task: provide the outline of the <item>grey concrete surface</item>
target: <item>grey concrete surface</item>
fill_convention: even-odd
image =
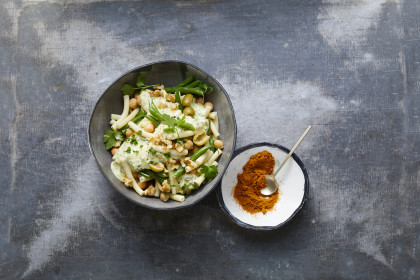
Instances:
[[[369,279],[419,279],[420,211],[420,2],[415,0],[299,1],[189,1],[1,0],[0,5],[0,50],[1,72],[0,95],[1,188],[0,207],[0,279]],[[174,212],[157,212],[139,207],[123,199],[102,176],[89,151],[87,140],[87,125],[94,104],[102,92],[116,77],[136,66],[164,59],[184,60],[199,66],[219,80],[231,96],[238,123],[238,147],[254,142],[269,141],[291,147],[308,124],[314,125],[312,130],[297,152],[307,167],[311,183],[309,200],[300,213],[285,227],[273,232],[254,232],[235,226],[220,209],[214,192],[194,207]]]

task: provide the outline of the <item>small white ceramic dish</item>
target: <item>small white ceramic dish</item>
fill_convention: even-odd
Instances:
[[[242,173],[242,169],[251,156],[263,151],[268,151],[275,157],[275,169],[283,160],[288,154],[290,150],[282,146],[269,143],[257,143],[236,150],[223,177],[220,185],[217,189],[217,194],[220,205],[222,209],[235,223],[246,228],[261,230],[269,230],[276,229],[282,226],[292,219],[295,215],[303,206],[307,198],[309,189],[309,181],[307,172],[302,162],[295,153],[291,157],[277,175],[276,178],[279,184],[279,188],[282,193],[273,210],[266,213],[251,214],[243,210],[233,197],[232,192],[237,183],[237,174]]]

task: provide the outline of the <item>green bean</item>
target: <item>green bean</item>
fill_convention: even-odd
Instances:
[[[149,178],[150,178],[150,175],[142,171],[138,172],[138,174],[144,177]]]
[[[168,178],[169,177],[168,174],[167,174],[163,172],[158,172],[160,173],[156,173],[159,177],[164,178]]]
[[[201,80],[197,80],[195,81],[190,84],[186,86],[183,87],[194,88],[199,86],[203,83],[202,82]]]
[[[169,87],[165,88],[165,91],[169,93],[173,93],[177,91],[178,88],[187,86],[188,85],[192,83],[195,79],[196,78],[192,75],[179,84],[175,86],[171,87]]]
[[[196,131],[195,130],[195,128],[192,124],[184,122],[185,123],[178,124],[179,127],[184,128],[188,130]]]
[[[184,94],[189,93],[196,94],[202,96],[204,96],[204,91],[200,88],[181,87],[180,89],[179,87],[179,92],[182,93],[186,93]]]
[[[200,84],[200,86],[199,86],[204,92],[205,93],[206,93],[209,87],[207,84]]]
[[[159,176],[159,175],[152,171],[147,169],[146,169],[142,171],[150,176],[148,177],[151,177],[156,180],[160,182],[161,183],[163,183],[165,179]]]
[[[169,93],[173,93],[177,91],[178,91],[183,94],[187,94],[189,93],[198,95],[203,96],[204,96],[204,90],[198,87],[193,88],[189,87],[180,87],[178,88],[173,88],[164,89]]]
[[[149,108],[149,110],[152,116],[161,121],[164,119],[162,115],[157,108],[153,102],[151,102]]]
[[[176,91],[175,94],[175,100],[177,104],[178,102],[178,110],[179,108],[182,112],[183,111],[183,107],[182,102],[180,96],[181,96],[179,91]]]
[[[176,170],[173,174],[174,177],[177,178],[185,172],[185,168],[181,166],[181,167]]]
[[[144,116],[151,122],[152,122],[155,127],[158,127],[160,123],[158,119],[157,119],[152,116],[148,115]]]
[[[189,77],[184,80],[184,81],[174,87],[183,87],[190,84],[191,83],[195,80],[195,79],[194,75],[190,75]]]
[[[203,147],[193,154],[190,158],[191,160],[195,161],[197,159],[208,150],[212,147],[210,146],[207,146]]]

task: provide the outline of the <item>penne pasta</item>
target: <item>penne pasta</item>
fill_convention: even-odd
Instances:
[[[129,97],[128,95],[124,95],[123,98],[123,111],[120,118],[119,119],[115,124],[111,126],[112,130],[114,130],[115,131],[119,121],[127,116],[128,116],[129,110]]]
[[[223,152],[219,149],[217,150],[216,150],[212,156],[207,162],[208,165],[212,165],[216,160],[222,153]]]
[[[137,108],[133,110],[127,117],[121,118],[114,124],[117,129],[121,129],[123,127],[129,122],[133,120],[139,112],[139,109]]]
[[[169,198],[171,199],[179,202],[183,202],[185,200],[185,196],[176,194],[169,194]]]

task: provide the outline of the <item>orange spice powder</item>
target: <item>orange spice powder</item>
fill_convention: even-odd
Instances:
[[[232,192],[234,198],[241,206],[244,210],[252,214],[255,214],[259,212],[265,213],[273,209],[279,198],[278,189],[274,194],[267,196],[261,194],[261,189],[266,186],[265,179],[265,175],[273,173],[275,162],[274,157],[268,151],[264,151],[250,157],[249,161],[243,166],[243,173],[238,174],[237,177],[238,182]]]

